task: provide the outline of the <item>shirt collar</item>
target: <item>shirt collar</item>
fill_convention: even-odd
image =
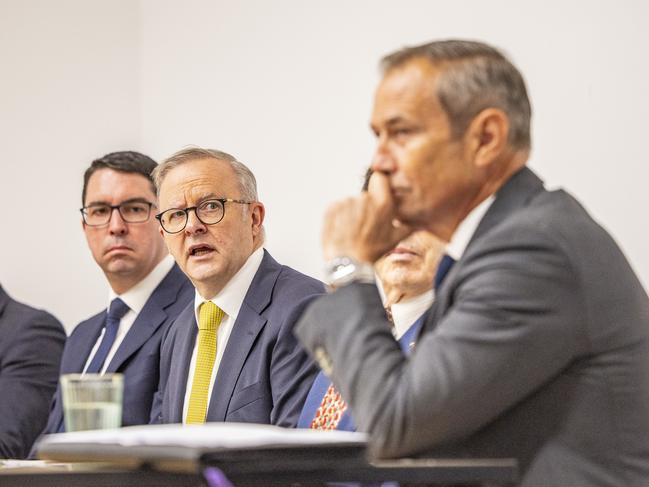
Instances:
[[[237,315],[253,279],[261,264],[264,254],[264,250],[262,246],[251,254],[243,265],[218,294],[209,300],[222,309],[228,317],[236,318]],[[201,304],[208,300],[202,297],[196,289],[194,306],[196,318],[196,322],[198,325],[198,311]]]
[[[170,255],[166,255],[153,269],[147,276],[126,292],[119,295],[114,292],[111,287],[109,291],[109,304],[118,296],[133,311],[138,315],[153,292],[168,273],[174,265],[174,260]]]
[[[461,258],[465,251],[481,220],[495,199],[495,195],[491,195],[472,210],[464,219],[460,224],[446,247],[446,253],[451,257],[457,261]]]
[[[431,289],[411,299],[393,304],[390,308],[394,325],[394,330],[395,338],[398,339],[404,334],[425,311],[429,309],[433,302],[434,298],[434,291]]]

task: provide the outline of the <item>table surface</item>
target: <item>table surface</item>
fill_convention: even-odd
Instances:
[[[193,469],[181,468],[169,471],[147,465],[135,467],[102,463],[59,463],[31,467],[27,465],[14,468],[0,468],[0,486],[5,487],[130,487],[163,487],[206,486],[203,469],[213,469],[212,474],[221,470],[235,487],[278,486],[319,486],[332,481],[358,481],[367,482],[394,481],[425,485],[510,486],[516,484],[518,474],[515,460],[511,459],[409,459],[375,462],[363,465],[342,465],[338,468],[329,465],[324,468],[317,468],[312,465],[307,469],[276,466],[274,470],[257,462],[234,461],[209,459],[209,465],[197,466]]]

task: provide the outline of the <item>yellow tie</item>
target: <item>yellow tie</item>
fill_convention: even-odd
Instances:
[[[217,348],[217,333],[218,327],[225,313],[210,300],[201,304],[199,311],[198,350],[186,419],[186,424],[201,424],[205,422],[207,412],[208,394]]]

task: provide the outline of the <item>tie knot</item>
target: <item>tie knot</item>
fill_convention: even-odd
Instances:
[[[108,314],[108,318],[116,320],[120,320],[130,309],[120,298],[116,298],[109,304]]]
[[[200,304],[199,315],[199,330],[215,331],[218,327],[225,313],[216,305],[212,301],[207,301]]]

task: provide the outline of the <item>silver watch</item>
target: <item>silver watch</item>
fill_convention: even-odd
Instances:
[[[373,266],[368,263],[358,261],[350,257],[344,256],[333,258],[325,265],[325,279],[331,291],[353,282],[371,283],[375,283],[375,275]]]

